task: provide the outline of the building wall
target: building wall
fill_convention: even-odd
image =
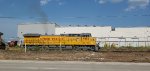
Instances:
[[[143,47],[148,46],[150,46],[150,27],[132,27],[128,28],[116,28],[115,31],[111,31],[110,36],[112,37],[116,37],[116,38],[112,40],[112,38],[111,38],[107,41],[119,41],[114,43],[118,44],[118,46],[136,46],[134,47],[141,46],[145,46]],[[109,43],[113,43],[115,42],[111,42]]]
[[[111,26],[102,27],[96,26],[98,27],[94,27],[90,26],[92,27],[88,26],[90,27],[58,27],[55,29],[55,33],[56,35],[63,34],[67,33],[65,34],[70,33],[91,33],[93,37],[108,37],[111,30]]]
[[[58,34],[56,35],[67,33],[65,34],[70,33],[91,33],[92,35],[92,36],[97,38],[97,43],[100,43],[100,47],[101,45],[102,47],[106,44],[110,45],[114,44],[118,47],[125,46],[136,46],[134,47],[143,46],[150,46],[150,28],[148,27],[138,27],[122,28],[115,28],[114,32],[113,30],[112,32],[112,28],[109,26],[102,27],[98,26],[96,27],[57,27],[55,30],[55,34]]]
[[[29,24],[25,23],[27,24],[19,24],[18,27],[18,36],[19,38],[23,38],[23,34],[32,33],[38,33],[44,35],[46,31],[48,35],[56,34],[55,33],[55,24]],[[47,30],[48,30],[48,31],[47,32]]]
[[[114,32],[113,30],[110,34],[111,37],[145,37],[150,36],[149,33],[150,35],[150,27],[132,27],[130,28],[116,28]]]
[[[30,33],[36,33],[43,34],[44,36],[45,32],[45,27],[48,27],[48,35],[56,34],[54,35],[56,35],[72,33],[91,33],[93,37],[96,37],[97,39],[97,43],[100,43],[100,46],[105,46],[103,45],[107,44],[111,45],[114,44],[119,47],[122,46],[150,46],[150,27],[124,27],[126,28],[118,27],[114,29],[116,30],[112,31],[112,27],[110,26],[103,26],[105,27],[97,26],[95,27],[91,26],[73,27],[74,26],[64,27],[58,27],[57,25],[53,24],[49,24],[45,25],[41,24],[21,24],[19,25],[18,26],[18,36],[19,38],[23,38],[23,34]]]

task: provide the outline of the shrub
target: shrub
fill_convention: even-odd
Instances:
[[[109,49],[110,49],[110,45],[106,43],[104,44],[104,48]]]
[[[40,51],[41,49],[42,48],[37,46],[34,46],[27,48],[28,50],[33,51]]]
[[[117,44],[112,43],[111,46],[111,48],[117,48],[116,45]]]

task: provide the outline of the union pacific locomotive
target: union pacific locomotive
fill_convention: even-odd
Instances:
[[[51,48],[60,48],[61,45],[62,48],[71,47],[73,49],[88,49],[98,51],[99,48],[96,43],[96,38],[91,36],[91,34],[89,33],[83,33],[79,34],[69,34],[53,35],[49,35],[33,34],[26,34],[22,35],[24,36],[24,45],[27,47],[38,46],[42,46],[40,47],[45,46]]]

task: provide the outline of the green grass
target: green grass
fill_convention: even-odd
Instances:
[[[100,48],[100,50],[99,50],[101,52],[101,51],[147,51],[150,52],[150,47],[132,47],[132,46],[128,46],[128,47],[116,47],[112,45],[111,46],[108,46],[106,45],[105,47]],[[27,48],[27,51],[36,51],[36,52],[45,51],[48,52],[51,51],[51,50],[48,49],[48,48],[45,47],[45,48],[41,48],[42,47],[35,46],[31,48]],[[6,51],[8,50],[8,51],[22,51],[23,52],[26,50],[24,48],[21,48],[19,46],[16,46],[16,47],[9,47]],[[60,51],[57,49],[56,51]],[[53,49],[52,51],[54,51]],[[107,47],[106,46],[107,46]]]
[[[102,51],[149,51],[150,53],[150,47],[103,47],[99,50]]]

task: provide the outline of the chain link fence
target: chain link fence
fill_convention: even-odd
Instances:
[[[109,47],[113,46],[114,47],[149,47],[150,45],[150,37],[97,37],[97,42],[99,45],[99,46],[103,47],[108,46]]]

